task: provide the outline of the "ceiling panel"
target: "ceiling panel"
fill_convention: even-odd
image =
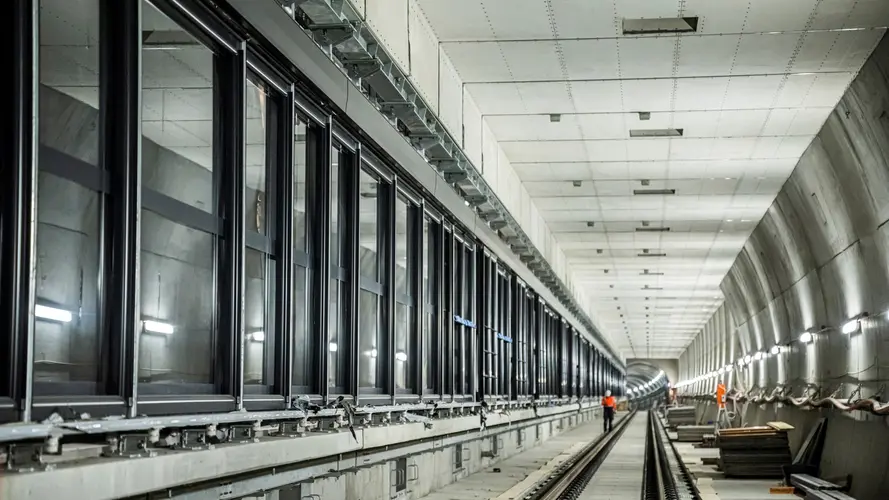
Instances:
[[[589,299],[591,315],[626,355],[678,355],[722,302],[719,285],[737,255],[889,24],[889,0],[582,0],[536,1],[486,0],[419,0],[443,44],[501,147],[566,258],[571,280]],[[621,32],[622,19],[699,16],[698,33],[624,36]],[[682,137],[629,138],[632,129],[681,129]],[[634,189],[674,189],[673,195],[636,195]],[[668,232],[637,232],[642,227],[670,227]],[[667,256],[638,257],[643,250]]]

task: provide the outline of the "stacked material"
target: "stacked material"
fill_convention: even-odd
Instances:
[[[787,433],[788,428],[793,428],[786,424],[780,423],[771,423],[767,426],[736,429],[724,429],[717,431],[717,446],[720,451],[720,460],[721,468],[726,477],[747,478],[783,478],[783,472],[782,467],[790,464],[792,460]]]
[[[805,494],[806,499],[815,499],[834,500],[838,499],[845,500],[855,500],[842,492],[840,486],[810,475],[802,474],[793,474],[791,477],[791,484]]]
[[[715,432],[713,425],[679,425],[677,428],[677,441],[682,442],[689,442],[696,443],[704,441],[706,435],[711,435]]]
[[[689,425],[693,426],[697,424],[696,417],[695,408],[691,406],[678,406],[676,407],[671,407],[667,409],[666,416],[669,427],[674,428],[681,425]]]

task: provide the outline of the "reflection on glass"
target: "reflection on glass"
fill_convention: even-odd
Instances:
[[[305,251],[306,247],[306,186],[307,164],[307,148],[306,143],[307,123],[299,118],[296,118],[293,149],[294,163],[293,168],[294,172],[293,199],[294,214],[293,225],[293,247],[295,251],[300,250]]]
[[[142,178],[143,186],[208,212],[215,212],[213,181],[214,54],[148,2],[143,2],[142,19],[143,44],[142,57],[142,131],[144,135],[142,147]]]
[[[192,384],[187,389],[194,392],[212,391],[214,354],[213,349],[215,306],[214,268],[215,238],[210,234],[175,223],[147,210],[142,210],[141,257],[141,317],[172,325],[173,334],[160,334],[144,330],[139,334],[139,382],[151,384]]]
[[[34,382],[91,382],[85,387],[86,392],[93,392],[100,377],[98,359],[99,345],[98,290],[100,202],[98,193],[66,180],[47,174],[40,173],[38,183],[37,270],[34,351]],[[35,387],[38,396],[41,391]]]
[[[266,235],[272,208],[267,197],[271,194],[268,187],[271,176],[270,171],[269,151],[267,141],[267,127],[275,125],[268,113],[274,113],[274,101],[270,97],[266,88],[255,83],[252,79],[248,79],[246,86],[246,128],[245,133],[246,143],[245,206],[246,230]]]
[[[340,173],[339,166],[342,160],[341,152],[335,147],[331,147],[330,196],[330,261],[333,266],[338,266],[342,265],[342,255],[341,248],[342,242],[340,238],[341,228],[345,227],[340,217],[339,202],[340,194],[339,190],[340,186]]]
[[[433,344],[433,332],[437,310],[436,298],[434,294],[434,277],[430,274],[430,270],[434,269],[436,252],[434,236],[430,227],[431,223],[429,218],[423,217],[423,246],[425,250],[422,261],[423,296],[422,300],[424,305],[423,338],[424,352],[431,354],[422,356],[422,370],[424,374],[425,388],[434,389],[436,381],[434,366],[430,361],[432,356],[438,357],[437,345]]]
[[[412,348],[409,335],[412,315],[412,308],[400,303],[396,303],[395,322],[395,347],[396,351],[395,356],[395,378],[396,388],[401,390],[412,389],[410,374],[410,368]]]
[[[380,350],[385,347],[380,341],[380,332],[379,297],[371,292],[360,290],[358,299],[359,327],[359,387],[377,387],[383,383],[379,375],[381,364],[378,360],[386,358]]]
[[[344,301],[342,295],[346,290],[337,279],[330,279],[329,304],[328,349],[329,374],[328,383],[329,387],[345,387],[345,363],[340,362],[344,357],[348,348],[342,324],[343,318],[341,305]]]
[[[41,145],[53,149],[53,154],[39,154],[37,225],[37,269],[34,351],[34,395],[58,394],[57,390],[42,386],[41,382],[81,382],[75,392],[85,394],[96,393],[101,375],[99,368],[99,330],[98,304],[100,194],[94,191],[46,172],[51,168],[67,170],[73,165],[89,168],[99,164],[99,55],[100,51],[99,0],[42,0],[39,12],[39,140]]]
[[[395,236],[396,290],[396,294],[409,294],[411,289],[411,278],[409,262],[409,248],[408,244],[409,228],[409,205],[403,196],[399,195],[396,200],[395,213]]]
[[[308,273],[304,267],[296,266],[294,273],[292,295],[293,293],[293,380],[292,385],[300,387],[308,387],[311,382],[311,355],[310,338],[308,332],[307,312],[308,308],[307,295],[307,287]]]
[[[370,278],[374,281],[379,281],[378,268],[379,257],[378,252],[379,245],[378,238],[379,215],[380,185],[376,179],[362,169],[360,174],[359,187],[359,238],[360,242],[359,253],[359,267],[360,275]]]
[[[264,253],[248,248],[245,255],[245,324],[244,347],[244,374],[245,384],[272,385],[273,354],[277,338],[273,335],[275,298],[274,287],[274,260]]]

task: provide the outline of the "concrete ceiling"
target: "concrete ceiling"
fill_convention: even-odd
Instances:
[[[431,26],[507,156],[565,253],[573,283],[584,288],[595,320],[625,357],[677,357],[724,299],[718,285],[797,162],[883,34],[889,19],[889,1],[879,0],[417,0]],[[623,35],[623,19],[692,17],[699,17],[696,33],[639,35]],[[630,129],[683,129],[682,137],[629,138]],[[639,189],[675,189],[674,195],[637,195]],[[650,119],[644,121],[638,112],[650,112]]]

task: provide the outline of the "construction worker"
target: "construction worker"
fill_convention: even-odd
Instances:
[[[612,429],[616,403],[615,399],[612,395],[610,390],[606,390],[605,396],[602,399],[601,406],[602,404],[604,415],[604,432],[610,432]]]
[[[723,382],[719,381],[717,385],[716,391],[717,413],[717,417],[715,421],[715,425],[716,429],[723,428],[727,428],[731,426],[731,422],[729,421],[725,406],[726,402],[726,388]]]
[[[721,380],[717,385],[716,392],[716,400],[718,409],[724,409],[725,407],[726,394],[726,390],[725,386]]]

